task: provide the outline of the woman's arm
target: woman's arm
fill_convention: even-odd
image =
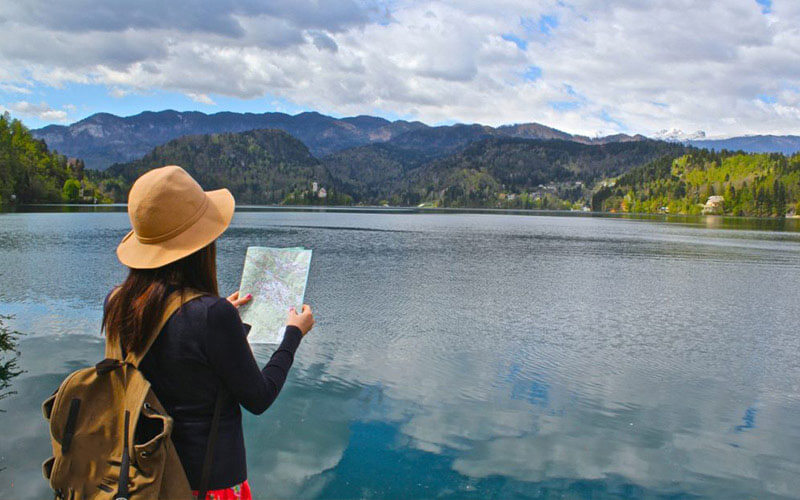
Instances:
[[[246,332],[237,310],[228,300],[221,299],[208,308],[208,321],[209,329],[206,348],[208,357],[214,369],[239,403],[246,409],[255,414],[262,414],[276,399],[285,381],[294,359],[294,355],[304,334],[297,326],[287,326],[283,341],[262,370],[259,369],[250,346],[246,338]]]

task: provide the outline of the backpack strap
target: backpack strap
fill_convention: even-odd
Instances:
[[[210,480],[214,451],[217,440],[219,423],[221,415],[221,411],[223,399],[223,392],[221,387],[216,398],[213,416],[208,440],[204,459],[200,484],[197,497],[198,500],[206,500]]]
[[[149,337],[143,349],[139,352],[135,353],[131,352],[127,353],[125,361],[132,364],[137,368],[157,338],[163,328],[174,313],[186,303],[205,294],[194,290],[185,290],[183,291],[177,291],[171,294],[167,299],[162,316],[158,324]]]
[[[140,353],[124,353],[122,347],[121,342],[110,342],[106,336],[105,359],[114,359],[124,361],[132,364],[138,368],[139,365],[172,315],[184,304],[196,298],[206,294],[195,290],[179,290],[169,295],[167,299],[161,318],[155,329],[150,334],[144,348]],[[111,296],[116,293],[117,289],[111,292]]]
[[[120,361],[124,358],[121,346],[121,341],[115,343],[109,342],[108,333],[106,330],[105,354],[105,360],[115,360]],[[116,286],[109,294],[104,305],[104,310],[103,314],[104,320],[106,314],[105,307],[107,307],[108,303],[117,293],[120,287]],[[105,324],[101,327],[105,329]]]

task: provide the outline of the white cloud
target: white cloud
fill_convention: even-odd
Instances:
[[[800,74],[800,9],[793,0],[775,0],[766,15],[754,0],[710,1],[670,0],[605,2],[590,0],[532,2],[507,0],[490,4],[474,1],[394,2],[388,7],[369,1],[340,1],[320,7],[314,2],[273,2],[263,5],[221,0],[200,11],[184,16],[189,7],[164,2],[143,4],[136,15],[87,18],[41,9],[0,7],[0,61],[6,68],[20,68],[11,77],[56,86],[69,82],[105,84],[111,89],[139,92],[163,89],[207,99],[214,94],[250,99],[267,95],[328,113],[355,114],[379,111],[430,122],[454,120],[492,124],[537,121],[573,132],[591,135],[625,130],[648,133],[675,127],[685,130],[703,129],[713,135],[748,133],[798,133]],[[532,65],[541,69],[541,77],[532,81],[523,77]],[[519,45],[502,37],[509,33],[524,41]],[[542,16],[549,20],[547,29],[541,32]],[[768,96],[776,102],[764,103],[758,96]],[[572,101],[572,106],[553,105]]]
[[[17,94],[30,94],[32,93],[31,89],[27,87],[4,82],[0,82],[0,91]]]
[[[190,99],[196,102],[209,105],[217,105],[208,95],[204,94],[192,93],[191,92],[186,94]]]
[[[1,108],[22,116],[33,117],[43,121],[56,122],[67,122],[67,111],[54,109],[43,102],[37,104],[26,101],[18,101],[0,107]]]
[[[109,95],[116,98],[120,98],[124,97],[130,93],[130,91],[126,89],[120,87],[114,86],[109,91]]]

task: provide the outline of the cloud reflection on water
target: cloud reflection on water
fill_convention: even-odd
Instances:
[[[383,215],[378,214],[240,213],[220,245],[220,282],[225,291],[237,285],[247,245],[302,246],[316,249],[308,288],[318,325],[302,344],[284,393],[264,417],[246,416],[249,473],[255,490],[281,497],[381,496],[407,489],[425,496],[535,496],[536,492],[603,498],[679,493],[732,498],[747,496],[794,496],[800,489],[800,385],[798,321],[793,298],[800,287],[799,243],[785,234],[711,231],[688,226],[611,220],[473,215]],[[101,298],[120,275],[110,251],[127,224],[124,214],[19,214],[0,229],[0,261],[16,285],[2,291],[2,311],[18,314],[17,330],[35,332],[21,344],[24,373],[15,383],[19,393],[2,419],[0,497],[40,498],[45,490],[39,469],[48,447],[39,405],[69,370],[98,360],[100,340],[71,334],[97,331]],[[87,257],[105,271],[91,279],[84,275]],[[85,225],[84,237],[56,238],[63,226],[75,231]],[[270,349],[258,347],[255,353],[264,362]],[[15,233],[36,235],[16,243]],[[353,227],[397,231],[353,231]]]

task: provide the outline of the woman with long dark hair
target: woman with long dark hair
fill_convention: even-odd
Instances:
[[[109,342],[118,342],[124,352],[143,352],[150,332],[158,326],[169,297],[173,294],[203,294],[187,302],[167,321],[148,350],[139,367],[167,412],[174,420],[172,439],[192,490],[199,490],[215,411],[219,414],[216,437],[205,487],[212,498],[250,498],[240,407],[259,415],[275,401],[283,385],[302,337],[313,327],[314,319],[309,307],[304,304],[301,313],[289,310],[284,339],[264,368],[260,370],[246,339],[248,328],[241,321],[236,307],[251,300],[250,296],[240,298],[237,292],[226,299],[218,296],[215,241],[229,225],[234,211],[234,197],[225,189],[206,192],[180,167],[168,166],[147,172],[136,181],[129,194],[128,212],[133,228],[116,249],[119,260],[130,269],[123,283],[109,294],[104,309],[103,325]]]

